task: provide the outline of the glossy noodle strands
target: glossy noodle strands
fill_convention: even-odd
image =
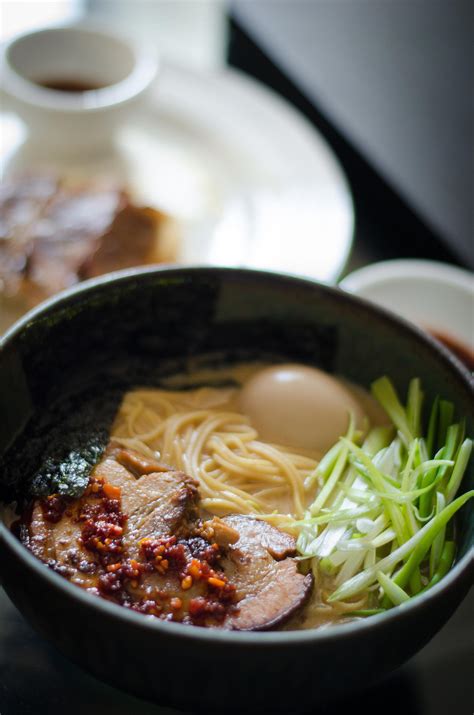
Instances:
[[[315,452],[296,454],[288,448],[261,442],[246,416],[236,411],[236,390],[207,388],[186,391],[134,390],[125,396],[112,431],[112,438],[116,441],[192,475],[199,481],[204,509],[217,516],[233,513],[256,514],[274,523],[280,523],[290,514],[303,517],[306,501],[304,483],[306,478],[317,467],[319,455]]]

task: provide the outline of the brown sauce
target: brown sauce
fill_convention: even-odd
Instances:
[[[428,331],[433,337],[445,346],[459,358],[470,371],[474,371],[474,351],[468,346],[462,343],[447,333],[429,328]]]
[[[43,87],[57,91],[66,92],[78,93],[97,90],[107,86],[103,84],[93,83],[79,79],[67,78],[58,78],[56,79],[52,79],[36,80],[35,83]]]

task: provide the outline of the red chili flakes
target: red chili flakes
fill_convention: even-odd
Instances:
[[[188,575],[183,578],[181,582],[181,586],[182,590],[186,590],[190,589],[193,584],[193,580],[192,576]]]
[[[212,568],[210,566],[208,562],[204,560],[203,561],[193,558],[188,566],[187,571],[189,576],[196,580],[200,580],[205,582],[210,586],[219,589],[224,588],[228,583],[227,577],[221,572],[217,572]]]
[[[85,491],[83,496],[86,497],[94,495],[102,496],[102,492],[104,484],[104,479],[100,477],[90,477],[88,485]]]
[[[177,538],[174,536],[155,539],[151,538],[145,538],[140,541],[140,552],[147,562],[152,562],[156,570],[160,573],[164,573],[171,569],[175,571],[181,571],[185,568],[187,561],[187,555],[185,546],[181,543],[177,543]]]
[[[120,554],[123,549],[122,539],[123,533],[123,524],[125,520],[123,515],[112,510],[97,513],[86,518],[79,518],[84,522],[81,531],[81,540],[84,547],[89,550],[103,554]]]
[[[200,536],[192,537],[187,540],[187,545],[193,557],[199,561],[206,561],[211,567],[217,562],[220,557],[220,549],[217,543],[211,544]]]
[[[173,610],[179,610],[181,609],[183,604],[181,599],[177,597],[174,597],[170,599],[170,605]]]
[[[163,617],[162,615],[163,609],[161,605],[150,599],[144,599],[144,600],[128,604],[131,609],[144,614],[149,615],[153,615],[159,617]]]
[[[219,589],[221,589],[226,585],[226,581],[221,578],[211,577],[209,577],[207,581],[209,585]]]
[[[57,494],[53,494],[41,500],[41,506],[44,517],[45,520],[51,523],[58,523],[61,519],[65,510],[71,502],[71,498]]]
[[[103,594],[108,594],[117,593],[122,590],[123,586],[123,580],[119,569],[114,572],[109,572],[102,574],[99,578],[99,591]]]
[[[191,577],[195,579],[199,579],[202,577],[204,564],[196,559],[192,559],[192,560],[188,567],[188,573]]]
[[[228,608],[235,600],[236,590],[221,571],[216,571],[212,567],[220,557],[220,550],[218,544],[210,544],[200,536],[179,539],[174,536],[159,538],[145,538],[140,541],[140,554],[151,567],[155,571],[162,574],[170,572],[177,572],[183,594],[196,585],[198,595],[194,595],[184,607],[182,598],[170,601],[168,607],[173,611],[184,609],[188,611],[191,620],[200,622],[207,617],[222,619]],[[178,601],[182,604],[178,609],[175,605]]]
[[[150,570],[149,566],[133,559],[130,559],[115,563],[106,565],[106,573],[101,576],[99,580],[100,590],[107,594],[113,593],[117,594],[123,590],[127,582],[130,582],[131,586],[135,588],[138,586],[141,575]]]
[[[188,609],[189,613],[193,620],[199,620],[210,616],[216,618],[224,618],[226,611],[226,607],[220,602],[203,597],[197,597],[189,600]]]
[[[104,555],[116,555],[122,553],[122,545],[123,529],[126,522],[126,516],[122,513],[120,501],[116,499],[111,499],[106,496],[104,490],[105,485],[103,480],[91,479],[88,489],[90,496],[97,497],[87,501],[78,514],[77,521],[82,522],[81,533],[81,540],[84,547],[91,551]]]

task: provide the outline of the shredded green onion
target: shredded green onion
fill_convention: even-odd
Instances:
[[[472,453],[472,440],[465,437],[464,422],[454,422],[454,404],[437,397],[432,404],[424,434],[422,409],[424,398],[420,380],[416,378],[409,383],[405,407],[388,377],[383,377],[373,383],[372,392],[390,419],[393,425],[373,428],[362,442],[352,415],[347,432],[325,455],[317,468],[306,480],[305,488],[317,490],[314,499],[302,519],[290,523],[298,535],[297,546],[301,558],[309,559],[310,567],[315,574],[320,572],[332,578],[336,589],[327,600],[331,603],[366,594],[367,607],[353,612],[354,616],[369,616],[406,602],[439,582],[452,566],[455,556],[455,549],[450,522],[455,514],[474,494],[470,491],[456,497]]]
[[[376,575],[378,580],[386,595],[394,605],[399,605],[404,602],[410,600],[410,596],[382,571],[378,571]]]

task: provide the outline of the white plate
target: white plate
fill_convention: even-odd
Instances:
[[[141,113],[120,134],[116,153],[72,161],[62,156],[47,156],[31,141],[24,142],[11,115],[3,115],[0,126],[3,167],[7,173],[46,165],[75,174],[110,174],[128,182],[139,200],[161,208],[180,220],[182,231],[180,262],[253,267],[295,273],[328,282],[335,282],[349,256],[354,224],[352,198],[343,172],[328,145],[303,117],[275,94],[241,73],[230,69],[213,73],[196,72],[165,65]]]

